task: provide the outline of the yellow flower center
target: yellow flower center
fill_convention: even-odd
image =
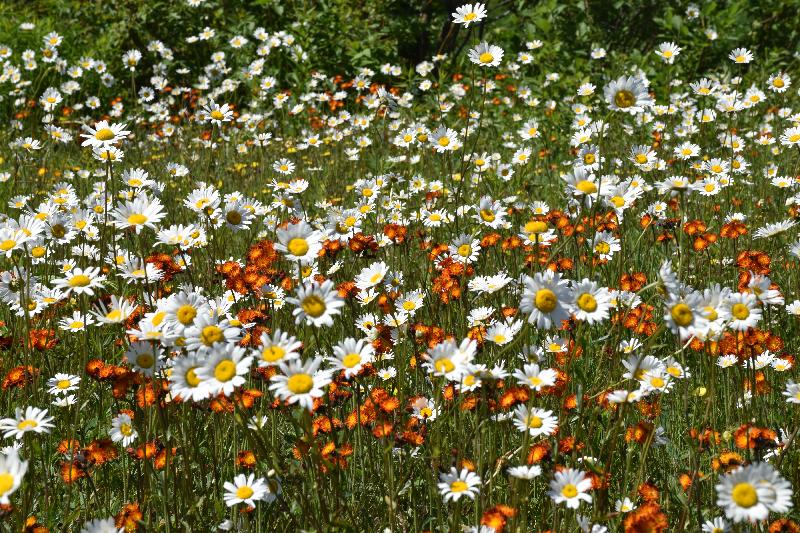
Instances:
[[[12,490],[15,480],[14,476],[6,472],[2,472],[4,473],[0,473],[0,496],[7,494],[8,492]]]
[[[759,500],[757,492],[753,485],[745,481],[734,486],[731,495],[732,500],[739,506],[745,508],[749,508],[755,506]]]
[[[236,493],[236,497],[239,499],[246,500],[253,496],[254,491],[251,487],[247,486],[242,486],[237,489]]]
[[[555,294],[552,290],[545,288],[538,290],[535,296],[535,305],[538,310],[545,313],[550,313],[557,307],[558,300]]]
[[[101,141],[109,141],[115,137],[114,131],[109,128],[102,128],[95,133],[95,138]]]
[[[541,418],[537,416],[534,415],[529,417],[527,423],[529,428],[532,428],[537,429],[542,427],[543,426],[543,422]]]
[[[146,215],[135,213],[128,216],[127,220],[129,224],[134,225],[140,225],[144,224],[148,219]]]
[[[481,209],[479,214],[482,219],[487,222],[492,222],[496,219],[496,215],[490,210],[485,209]]]
[[[166,312],[162,311],[161,311],[157,313],[152,317],[151,322],[156,327],[160,325],[166,315]]]
[[[242,216],[240,212],[234,210],[227,212],[226,216],[226,220],[229,224],[234,225],[239,225],[242,221]]]
[[[410,300],[406,301],[402,304],[403,309],[407,311],[411,311],[415,309],[416,305],[413,301]]]
[[[652,386],[655,388],[662,388],[665,384],[665,382],[663,378],[659,377],[655,377],[650,380],[651,387]]]
[[[185,304],[178,309],[176,313],[176,317],[180,323],[186,326],[192,324],[197,314],[197,310],[191,305]]]
[[[749,308],[745,304],[737,303],[732,306],[731,311],[732,315],[738,320],[744,320],[748,318],[750,314]]]
[[[275,362],[281,360],[285,356],[286,352],[282,347],[274,345],[266,348],[262,352],[262,360],[269,362]]]
[[[124,423],[120,425],[120,433],[121,433],[125,436],[131,436],[133,432],[133,429],[131,425],[127,423]]]
[[[718,313],[715,308],[711,306],[708,306],[703,309],[705,310],[707,319],[711,321],[714,321],[718,319]]]
[[[470,12],[465,15],[464,15],[463,19],[466,21],[470,21],[474,20],[477,16],[476,13],[472,12]]]
[[[584,163],[588,165],[594,164],[596,160],[595,155],[592,153],[588,153],[584,155]]]
[[[210,114],[211,118],[219,121],[224,119],[224,115],[221,111],[217,110],[213,110]]]
[[[70,323],[70,328],[73,329],[79,329],[84,327],[84,322],[80,321],[74,321]]]
[[[596,311],[598,305],[596,300],[593,295],[588,293],[584,293],[579,296],[576,303],[580,309],[586,312],[590,313]]]
[[[451,372],[456,368],[452,361],[448,358],[443,358],[435,361],[434,368],[439,372],[445,374]]]
[[[304,256],[308,252],[309,248],[308,242],[302,238],[292,238],[287,245],[288,251],[293,255],[300,257]]]
[[[438,139],[438,144],[442,147],[447,147],[450,143],[450,138],[446,136],[442,136],[442,137]]]
[[[574,498],[578,493],[577,487],[571,483],[567,483],[561,490],[561,494],[566,498]]]
[[[224,359],[218,363],[215,367],[214,371],[214,375],[217,380],[221,382],[226,382],[231,380],[236,374],[236,365],[233,361],[228,359]]]
[[[586,180],[580,180],[575,186],[577,190],[585,194],[592,194],[597,192],[597,187],[593,182]]]
[[[198,377],[196,373],[196,367],[192,367],[186,372],[185,376],[185,380],[188,385],[192,387],[196,387],[200,383],[200,379]]]
[[[451,483],[450,488],[451,492],[456,493],[460,493],[468,490],[468,486],[466,482],[460,480],[456,480]]]
[[[681,327],[685,327],[692,323],[693,319],[693,312],[687,304],[683,303],[680,303],[674,306],[673,306],[670,313],[672,318],[677,325]]]
[[[64,390],[70,387],[72,385],[71,384],[70,380],[66,379],[62,379],[57,382],[56,387],[59,389]]]
[[[480,63],[486,64],[490,63],[494,61],[494,55],[489,52],[485,52],[481,54],[480,53],[479,59]]]
[[[356,353],[350,353],[343,357],[342,361],[342,365],[346,368],[352,368],[358,365],[361,361],[361,356]]]
[[[635,157],[636,162],[640,164],[644,164],[647,163],[648,159],[646,155],[644,154],[637,154]]]
[[[122,317],[122,313],[120,309],[114,309],[105,315],[106,320],[116,321],[120,320]]]
[[[604,241],[600,241],[602,242],[598,242],[595,246],[595,252],[599,254],[604,255],[610,253],[611,249],[610,244]]]
[[[10,250],[15,247],[17,243],[15,240],[11,239],[7,239],[0,243],[0,249],[4,252],[6,252]]]
[[[91,280],[87,275],[79,274],[72,277],[69,281],[69,285],[72,287],[84,287],[90,284]]]
[[[287,382],[287,388],[294,394],[304,394],[309,392],[313,387],[313,379],[309,374],[299,373],[291,376]]]
[[[785,83],[782,78],[775,78],[777,79],[773,80],[773,86],[779,88],[780,88],[784,87]]]
[[[139,367],[147,369],[152,367],[155,361],[154,356],[148,353],[144,353],[136,356],[136,363]]]
[[[472,252],[472,248],[470,244],[463,244],[458,247],[457,252],[459,256],[464,257],[468,257],[470,256]]]
[[[635,103],[636,99],[634,95],[631,91],[627,90],[620,90],[615,94],[614,99],[615,104],[620,108],[627,108],[633,106]]]
[[[34,428],[38,426],[38,422],[34,420],[30,419],[20,421],[17,426],[19,430],[26,430]]]
[[[301,307],[305,313],[313,318],[317,318],[323,315],[326,309],[326,305],[324,300],[320,296],[312,294],[306,297],[302,302]]]
[[[208,325],[203,328],[200,335],[200,339],[203,344],[207,346],[212,346],[214,343],[222,341],[224,338],[224,334],[221,328],[215,325]]]

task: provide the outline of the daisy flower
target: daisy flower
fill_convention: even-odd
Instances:
[[[25,433],[31,432],[36,433],[50,433],[49,429],[53,427],[53,418],[47,415],[47,410],[43,410],[29,406],[24,411],[17,406],[14,417],[8,418],[0,419],[0,431],[4,431],[4,438],[14,437],[21,440]]]
[[[157,197],[150,198],[146,193],[137,196],[133,201],[126,201],[112,212],[114,223],[118,228],[125,229],[131,227],[135,228],[136,233],[139,234],[142,228],[147,227],[156,230],[158,222],[166,216],[163,205]]]
[[[124,446],[128,446],[134,442],[138,436],[138,432],[134,429],[131,416],[125,413],[122,413],[112,420],[112,426],[109,432],[109,435],[113,442],[120,442]]]
[[[735,63],[740,64],[747,64],[751,62],[754,57],[752,52],[745,48],[736,48],[731,51],[728,57]]]
[[[449,381],[460,381],[461,377],[473,359],[477,348],[477,344],[474,340],[468,339],[462,340],[460,344],[456,344],[456,341],[449,339],[438,344],[433,348],[428,350],[423,356],[425,361],[423,365],[429,373],[435,376],[442,376]]]
[[[479,493],[482,482],[479,476],[465,468],[460,471],[452,466],[449,472],[440,474],[438,486],[440,493],[443,497],[445,502],[452,501],[456,502],[463,497],[474,500]]]
[[[604,95],[609,108],[614,111],[621,111],[632,114],[640,113],[653,106],[653,100],[649,95],[646,87],[641,78],[630,76],[627,77],[623,76],[608,84],[604,89]]]
[[[570,314],[567,308],[567,302],[569,298],[569,290],[567,286],[567,280],[562,279],[559,274],[547,269],[544,273],[538,272],[532,277],[525,275],[522,280],[524,289],[519,308],[521,312],[528,315],[528,322],[541,329],[549,329],[553,327],[559,327],[564,320],[568,320]]]
[[[132,132],[125,130],[126,124],[110,124],[108,121],[104,120],[96,123],[94,127],[83,125],[82,128],[86,133],[80,135],[85,139],[80,146],[90,146],[93,148],[102,148],[111,146],[126,138]]]
[[[275,366],[282,362],[297,359],[300,355],[299,351],[302,347],[302,343],[297,340],[297,338],[277,328],[270,334],[266,332],[262,333],[260,338],[261,346],[258,351],[258,363],[259,367],[264,367]]]
[[[480,3],[476,3],[474,4],[466,4],[457,8],[455,12],[452,14],[453,22],[457,24],[461,24],[466,28],[472,23],[477,23],[487,17],[487,11],[484,4]]]
[[[212,100],[204,106],[200,113],[200,117],[205,121],[209,122],[213,125],[221,126],[223,122],[228,122],[232,120],[233,116],[233,111],[227,103],[221,106]]]
[[[721,477],[716,487],[717,499],[717,505],[723,509],[727,518],[736,523],[743,522],[754,522],[766,519],[771,511],[784,512],[792,507],[792,492],[791,485],[770,465],[766,463],[753,463],[746,466],[741,466],[735,470]]]
[[[247,349],[233,344],[227,344],[222,347],[214,348],[203,365],[197,371],[197,376],[209,389],[212,397],[221,393],[229,397],[235,389],[245,383],[245,377],[249,372],[253,357],[245,355]]]
[[[315,281],[298,286],[296,298],[287,298],[287,302],[294,304],[293,315],[297,324],[304,321],[308,324],[316,327],[333,325],[333,316],[340,314],[345,301],[340,298],[331,280],[326,280],[321,284]]]
[[[0,454],[0,504],[5,505],[10,505],[9,496],[15,492],[20,486],[28,466],[28,462],[20,460],[17,449],[13,448],[8,452]]]
[[[54,287],[64,290],[66,296],[72,293],[81,294],[94,295],[94,289],[102,287],[105,280],[105,276],[100,275],[100,269],[96,267],[89,267],[85,269],[77,267],[70,270],[64,278],[54,280]]]
[[[551,368],[541,369],[538,364],[525,364],[522,369],[518,369],[513,373],[513,377],[515,377],[520,384],[528,387],[537,392],[544,387],[550,387],[556,384],[557,372]]]
[[[549,496],[553,499],[556,504],[565,503],[568,508],[577,509],[582,501],[592,503],[592,496],[586,493],[592,486],[592,480],[588,478],[584,472],[569,468],[560,471],[555,473],[554,478],[550,483],[550,487]]]
[[[556,429],[558,424],[558,418],[554,416],[552,411],[536,408],[529,409],[526,405],[517,405],[514,411],[514,426],[521,432],[527,432],[533,437],[537,437],[541,435],[552,435]]]
[[[279,228],[276,232],[278,241],[275,245],[275,249],[283,253],[285,257],[288,261],[297,262],[308,264],[316,261],[319,252],[322,248],[322,234],[308,225],[305,221],[302,220],[295,224],[290,224],[285,228]]]
[[[85,523],[79,533],[125,533],[125,527],[118,528],[116,526],[114,518],[108,518],[104,519],[94,519]]]
[[[488,44],[487,42],[483,42],[468,51],[468,57],[471,62],[480,66],[487,67],[498,67],[504,54],[503,49],[497,46]]]
[[[50,378],[47,383],[49,393],[55,395],[64,394],[77,389],[81,380],[80,376],[62,373],[57,373],[54,377]]]
[[[572,294],[572,311],[575,315],[575,319],[594,324],[600,322],[608,318],[610,309],[610,297],[606,289],[599,287],[597,283],[588,279],[585,279],[578,283],[574,283],[571,290]]]
[[[269,388],[273,391],[276,397],[291,404],[297,403],[302,407],[310,411],[313,409],[314,399],[324,396],[324,389],[331,381],[330,372],[318,369],[323,361],[319,356],[308,360],[304,363],[298,360],[278,363],[281,373],[274,375],[271,379],[272,383]]]
[[[270,491],[266,483],[264,478],[257,478],[252,473],[248,475],[242,474],[237,475],[232,482],[225,482],[223,486],[225,490],[224,501],[227,506],[231,507],[240,503],[244,503],[250,507],[254,507],[256,501],[266,500]]]
[[[372,344],[362,339],[347,338],[344,341],[333,347],[333,357],[328,358],[335,370],[340,370],[344,371],[344,377],[349,378],[358,374],[366,364],[372,363],[374,356],[374,349]]]
[[[198,375],[203,363],[200,357],[194,354],[191,354],[185,357],[180,357],[174,360],[173,366],[169,374],[170,388],[170,392],[173,398],[179,397],[186,401],[200,402],[212,395],[210,390]]]

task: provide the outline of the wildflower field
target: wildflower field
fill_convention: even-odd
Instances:
[[[800,381],[797,376],[800,323],[800,96],[797,87],[800,29],[792,2],[616,2],[489,0],[484,3],[182,0],[104,3],[11,0],[0,7],[0,449],[0,530],[9,532],[358,531],[799,533]]]

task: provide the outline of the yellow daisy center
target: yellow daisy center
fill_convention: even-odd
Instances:
[[[294,394],[304,394],[309,392],[313,387],[313,379],[309,374],[299,373],[291,376],[287,382],[287,388]]]
[[[693,319],[693,312],[687,304],[683,303],[680,303],[674,306],[673,306],[670,313],[672,318],[677,325],[681,327],[685,327],[692,323]]]
[[[115,137],[113,130],[109,128],[103,128],[96,131],[95,138],[101,141],[109,141]]]
[[[203,344],[207,346],[212,346],[214,343],[222,341],[224,338],[224,334],[221,328],[215,325],[208,325],[203,328],[200,335],[200,339]]]
[[[291,254],[299,257],[303,256],[308,252],[309,248],[308,242],[302,238],[292,238],[287,245],[287,248]]]
[[[312,294],[306,297],[302,302],[301,307],[305,313],[313,318],[317,318],[323,315],[326,309],[326,305],[324,300],[320,296]]]
[[[734,486],[731,495],[732,500],[739,506],[745,508],[749,508],[755,506],[759,500],[757,492],[753,485],[745,481]]]
[[[545,288],[538,290],[535,296],[535,305],[538,310],[545,313],[550,313],[557,307],[558,300],[555,294],[552,290]]]
[[[217,380],[221,382],[226,382],[231,380],[236,374],[236,365],[233,361],[228,359],[224,359],[218,363],[215,367],[214,371],[214,375]]]

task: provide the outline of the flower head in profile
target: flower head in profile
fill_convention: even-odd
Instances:
[[[90,146],[93,148],[106,148],[116,144],[127,137],[132,132],[125,130],[126,124],[112,124],[105,120],[96,123],[93,127],[84,124],[82,128],[86,133],[80,135],[85,139],[80,146]]]
[[[728,57],[735,63],[740,64],[747,64],[753,61],[754,56],[752,52],[745,48],[736,48],[731,51]]]
[[[486,18],[487,12],[485,5],[477,2],[474,4],[466,4],[457,8],[455,12],[452,14],[453,22],[457,24],[462,24],[466,29],[470,24],[479,22]]]

